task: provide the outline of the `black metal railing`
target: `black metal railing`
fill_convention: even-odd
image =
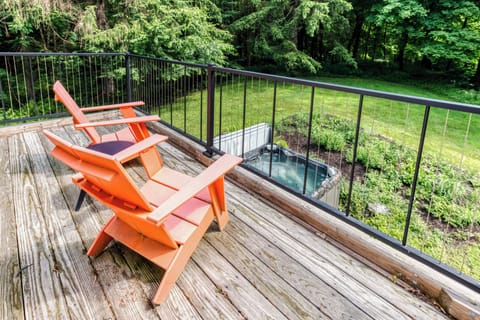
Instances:
[[[341,219],[478,290],[480,275],[478,240],[480,236],[480,138],[477,133],[480,122],[480,106],[404,95],[234,69],[152,58],[129,54],[66,54],[0,53],[0,104],[2,111],[0,123],[7,124],[65,115],[65,109],[53,101],[52,84],[60,79],[81,107],[133,100],[145,100],[144,112],[159,115],[164,123],[206,147],[206,154],[233,152],[245,158],[245,167]],[[265,168],[261,169],[254,161],[265,161]],[[297,172],[297,176],[284,178],[286,173]],[[274,159],[284,161],[274,165]],[[312,173],[324,178],[311,177]]]

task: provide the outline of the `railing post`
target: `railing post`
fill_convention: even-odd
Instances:
[[[214,64],[208,64],[207,69],[207,119],[206,146],[206,150],[203,154],[209,157],[213,157],[213,153],[212,146],[213,148],[214,130],[214,105],[215,83],[215,79]]]
[[[427,105],[425,108],[423,123],[422,128],[418,150],[415,169],[412,183],[412,187],[410,196],[405,225],[402,243],[405,246],[407,242],[408,234],[410,223],[415,197],[416,188],[418,179],[422,156],[426,134],[427,127],[429,118],[430,106]]]
[[[0,78],[0,98],[1,106],[2,110],[3,120],[5,120],[7,119],[6,114],[6,109],[4,99],[4,90],[3,92],[2,82]],[[8,73],[6,73],[6,77],[8,77]]]
[[[312,86],[311,97],[310,105],[309,120],[308,130],[307,141],[307,148],[305,162],[305,166],[304,177],[302,193],[304,196],[306,193],[307,182],[308,174],[308,169],[310,153],[311,133],[312,132],[313,112],[314,104],[315,88],[316,87]]]
[[[357,158],[357,154],[359,139],[360,129],[361,129],[360,125],[363,107],[363,102],[364,96],[360,95],[359,105],[358,109],[355,136],[353,152],[351,172],[349,182],[349,189],[346,208],[346,213],[345,211],[346,216],[349,216],[350,214],[351,197],[352,197],[354,177],[355,171],[355,165]]]
[[[125,54],[125,59],[126,77],[126,81],[127,97],[127,101],[132,101],[132,97],[131,78],[131,73],[130,58],[130,54],[131,53],[127,52]]]

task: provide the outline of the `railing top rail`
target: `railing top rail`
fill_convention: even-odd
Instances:
[[[181,65],[185,66],[203,68],[207,68],[207,65],[203,64],[193,63],[179,61],[175,60],[171,60],[162,58],[151,57],[128,53],[129,56],[132,57],[136,58],[149,60],[154,61],[158,61],[168,63]]]
[[[5,57],[9,56],[18,57],[22,56],[25,57],[38,57],[61,56],[81,56],[85,57],[92,56],[124,56],[127,54],[121,53],[87,53],[85,52],[71,53],[49,52],[0,52],[0,57]]]
[[[309,86],[320,88],[328,89],[361,95],[393,100],[415,104],[433,107],[455,110],[477,114],[480,114],[480,105],[476,105],[428,98],[392,93],[387,92],[341,85],[315,81],[268,74],[221,67],[214,67],[215,72],[221,72],[244,76],[253,77],[269,80]]]

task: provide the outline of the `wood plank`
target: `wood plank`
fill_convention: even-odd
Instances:
[[[204,272],[192,259],[186,266],[178,280],[177,279],[178,287],[184,292],[188,299],[196,309],[203,319],[229,319],[233,320],[238,319],[245,319],[245,317],[233,306],[228,298],[222,294],[222,290],[216,286],[207,276]]]
[[[340,269],[330,264],[329,261],[334,255],[330,256],[326,258],[318,256],[309,259],[298,253],[310,251],[305,246],[297,244],[294,236],[290,237],[282,232],[275,230],[268,230],[276,228],[260,217],[255,216],[255,211],[266,212],[271,212],[275,210],[264,205],[259,207],[262,203],[252,197],[244,198],[249,194],[227,184],[228,196],[230,203],[235,203],[235,211],[234,215],[238,216],[238,213],[245,213],[245,216],[240,215],[242,221],[251,226],[256,225],[255,231],[265,236],[269,239],[276,239],[280,238],[282,240],[272,242],[278,245],[280,243],[283,250],[306,266],[310,270],[323,269],[319,271],[315,271],[315,274],[337,290],[360,308],[362,308],[366,313],[375,317],[388,317],[400,319],[409,317],[404,313],[395,307],[374,292],[365,287],[356,280],[356,276],[351,276],[345,273]],[[312,239],[311,243],[318,245],[319,240],[317,235],[316,239]],[[293,221],[289,219],[290,225],[294,225]],[[340,284],[337,279],[344,279]],[[161,146],[166,150],[169,146]],[[383,277],[377,274],[378,279]],[[177,152],[174,150],[168,150],[171,152]],[[258,227],[260,223],[263,227]],[[323,268],[318,268],[319,264]]]
[[[255,207],[254,213],[268,212],[268,218],[266,219],[271,227],[281,230],[304,245],[324,259],[328,261],[337,268],[355,277],[355,280],[373,292],[381,293],[381,297],[395,306],[399,309],[415,318],[420,319],[439,318],[448,319],[441,312],[429,304],[419,299],[403,288],[393,283],[391,279],[387,278],[373,269],[366,265],[327,241],[323,241],[319,244],[319,234],[315,233],[296,223],[288,217],[275,210],[269,209],[269,206],[262,202],[258,202]],[[255,197],[241,189],[235,189],[231,196],[244,203],[248,204],[255,201]]]
[[[15,219],[15,209],[12,197],[13,196],[10,175],[10,165],[8,145],[8,138],[0,138],[0,174],[0,210],[1,214],[0,223],[0,233],[1,237],[0,246],[0,297],[2,297],[2,306],[0,309],[0,319],[24,319],[22,293],[22,289],[20,279],[20,265],[16,235],[17,231]]]
[[[278,320],[287,318],[269,301],[237,270],[209,244],[205,241],[201,241],[192,256],[192,260],[202,269],[215,284],[220,292],[229,298],[233,305],[248,319],[273,319]]]
[[[462,308],[468,305],[475,307],[465,312],[478,313],[478,301],[480,301],[480,293],[469,288],[457,281],[408,256],[338,219],[324,212],[311,204],[301,201],[296,197],[271,184],[255,175],[240,168],[229,175],[235,182],[256,193],[258,197],[271,201],[277,206],[288,212],[289,216],[300,218],[318,230],[327,234],[330,238],[346,247],[389,273],[397,276],[427,295],[436,299],[441,295],[442,288],[452,292],[465,303],[454,307]],[[147,126],[155,132],[169,136],[170,143],[188,153],[199,162],[207,165],[211,160],[202,155],[204,148],[194,143],[187,138],[177,134],[171,129],[159,123],[152,123]],[[457,304],[456,300],[451,303]]]
[[[104,318],[109,318],[113,316],[106,298],[101,287],[96,281],[96,275],[91,266],[89,259],[84,253],[86,249],[76,228],[75,222],[65,202],[61,188],[57,181],[37,132],[28,132],[23,135],[26,147],[29,151],[36,186],[49,186],[48,188],[38,187],[37,191],[39,196],[41,209],[45,213],[46,227],[51,239],[52,252],[55,258],[55,267],[61,282],[62,287],[71,316],[76,319],[97,317]],[[75,291],[75,295],[67,294]]]
[[[60,318],[69,319],[70,315],[59,278],[56,269],[56,261],[53,255],[44,214],[41,209],[41,201],[36,191],[37,187],[34,181],[34,174],[30,166],[29,156],[21,135],[17,135],[9,139],[9,150],[10,170],[12,182],[13,202],[15,207],[16,217],[18,247],[19,251],[23,297],[26,318]]]
[[[136,279],[132,277],[130,268],[118,248],[114,245],[106,249],[104,253],[97,257],[89,260],[95,272],[96,278],[102,288],[113,314],[114,319],[124,319],[147,318],[154,319],[159,317],[150,303],[149,299]],[[71,182],[73,171],[49,156],[51,166],[54,171],[61,186],[64,197],[71,209],[72,216],[76,224],[80,236],[86,248],[90,246],[97,234],[112,214],[111,210],[100,203],[92,201],[89,197],[78,212],[72,211],[80,190]],[[51,131],[62,137],[80,145],[89,141],[82,133],[69,127]],[[42,142],[47,150],[51,149],[52,145],[47,139],[42,137]]]
[[[205,236],[209,243],[218,250],[221,255],[226,259],[251,283],[255,286],[260,293],[264,296],[289,319],[340,319],[339,315],[334,315],[328,316],[320,311],[314,304],[301,294],[290,284],[266,265],[244,247],[255,247],[255,249],[268,251],[272,250],[271,245],[268,241],[257,241],[255,232],[252,230],[251,239],[243,239],[243,245],[236,241],[226,232],[213,232]],[[231,229],[233,223],[231,220],[226,230]],[[288,262],[292,264],[297,264],[291,258]],[[275,255],[274,259],[282,259]],[[310,297],[314,300],[318,297]]]
[[[232,203],[236,203],[237,208],[233,214],[248,225],[252,227],[255,231],[272,240],[273,243],[316,275],[363,311],[376,319],[409,319],[410,317],[381,297],[381,291],[375,292],[366,287],[357,281],[357,275],[346,273],[344,269],[340,269],[331,264],[331,260],[336,258],[333,255],[326,259],[310,250],[306,244],[299,242],[296,238],[286,234],[261,217],[256,214],[251,208],[239,209],[245,201],[240,202],[232,197],[229,198]],[[271,209],[264,214],[270,215],[274,210]]]
[[[197,265],[190,259],[175,285],[173,290],[177,291],[181,289],[187,299],[202,317],[204,319],[243,319],[242,315],[220,291]],[[127,171],[135,182],[140,185],[144,183],[147,178],[142,166],[135,162],[127,166]],[[153,267],[156,271],[143,270],[143,274],[154,274],[158,272],[158,267]],[[159,277],[151,276],[150,280],[158,284]],[[165,303],[156,308],[160,312],[165,310]],[[182,301],[176,301],[175,305],[178,310],[178,305],[183,306]],[[172,292],[166,302],[173,304],[171,300]],[[165,316],[164,313],[161,313],[162,320]],[[184,318],[181,315],[177,318]],[[186,317],[189,319],[194,317]]]
[[[159,282],[163,274],[163,271],[155,265],[121,244],[116,245],[129,266],[133,278],[137,279],[144,292],[150,300],[153,296],[158,288]],[[201,319],[200,315],[176,284],[172,288],[166,301],[160,305],[156,306],[151,305],[151,308],[159,315],[162,320],[167,319],[175,320],[176,319]]]
[[[371,319],[369,315],[356,306],[337,291],[331,287],[305,267],[289,256],[264,237],[239,220],[235,215],[231,215],[231,221],[225,231],[225,236],[222,235],[218,236],[220,242],[224,242],[226,237],[230,238],[229,243],[234,239],[241,243],[260,260],[257,264],[264,264],[270,268],[270,273],[274,273],[287,282],[326,315],[332,319]],[[319,244],[323,243],[322,239],[317,241]],[[216,249],[221,245],[215,245]],[[236,207],[231,210],[237,210]]]

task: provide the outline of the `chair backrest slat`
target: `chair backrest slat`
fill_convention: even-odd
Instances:
[[[72,115],[73,119],[76,124],[88,123],[89,121],[85,114],[82,111],[75,101],[68,92],[63,86],[60,81],[56,81],[53,87],[53,90],[55,94],[55,101],[58,101],[62,103]],[[93,127],[84,128],[84,130],[93,142],[94,143],[98,143],[101,141],[101,137]]]

